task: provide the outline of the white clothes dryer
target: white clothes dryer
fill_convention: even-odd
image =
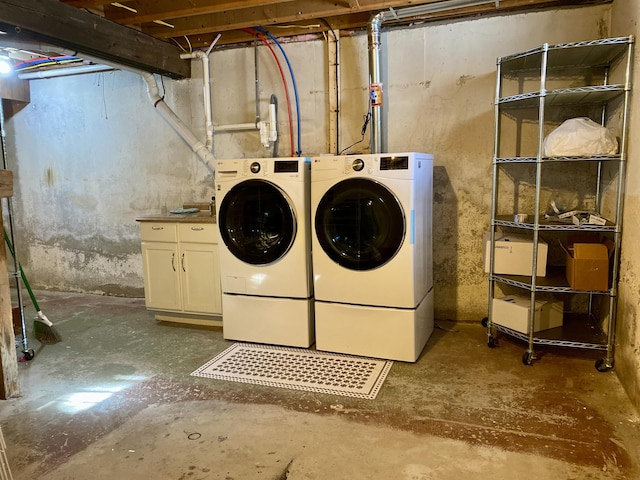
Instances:
[[[313,287],[311,274],[310,182],[310,159],[302,157],[281,158],[218,160],[216,171],[216,211],[220,237],[219,248],[222,292],[223,334],[226,339],[292,346],[309,347],[314,341]]]
[[[433,155],[411,152],[391,154],[372,154],[356,156],[330,156],[313,158],[312,165],[311,208],[313,215],[313,263],[315,302],[316,344],[317,349],[375,357],[415,362],[433,331],[432,219],[433,173]]]

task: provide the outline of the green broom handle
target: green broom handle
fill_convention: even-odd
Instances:
[[[34,307],[36,311],[40,311],[40,309],[36,299],[33,293],[27,278],[25,274],[19,261],[16,259],[22,279],[28,292]],[[15,259],[15,252],[13,246],[9,237],[5,229],[4,232],[4,237],[10,252]]]

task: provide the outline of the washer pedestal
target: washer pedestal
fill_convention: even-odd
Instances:
[[[432,289],[415,309],[402,309],[354,305],[315,301],[316,347],[319,350],[350,354],[384,359],[414,362],[418,359],[434,328],[433,309],[433,291]]]
[[[309,348],[314,342],[314,316],[312,299],[299,299],[223,294],[222,298],[223,308],[223,335],[225,339],[261,343]]]

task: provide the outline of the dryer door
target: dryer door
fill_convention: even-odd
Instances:
[[[341,181],[330,188],[324,195],[318,205],[315,216],[315,228],[318,241],[325,253],[334,261],[345,268],[353,270],[371,270],[386,264],[394,257],[401,247],[404,239],[406,222],[400,202],[390,190],[378,182],[363,178],[354,178]]]
[[[281,258],[288,252],[294,241],[297,229],[295,214],[290,200],[278,186],[266,181],[252,179],[240,183],[231,188],[223,198],[218,217],[221,239],[232,254],[241,261],[254,265],[266,265],[274,262]]]

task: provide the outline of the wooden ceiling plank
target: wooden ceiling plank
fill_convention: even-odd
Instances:
[[[277,5],[267,8],[243,9],[216,15],[211,14],[189,18],[174,19],[172,23],[174,28],[163,27],[156,25],[142,25],[143,31],[159,38],[166,38],[206,34],[211,32],[220,33],[259,25],[265,27],[281,24],[315,21],[319,18],[333,18],[363,13],[369,16],[375,12],[394,7],[407,6],[408,2],[399,0],[383,2],[377,1],[359,1],[361,11],[355,12],[345,3],[338,5],[337,3],[318,0],[298,0],[281,5]],[[511,11],[595,4],[610,3],[614,0],[500,0],[497,9],[494,2],[421,15],[420,20],[459,18],[475,15],[498,13]],[[405,19],[400,23],[407,23],[410,19]],[[273,30],[273,34],[284,35]],[[366,26],[366,22],[359,26]]]
[[[115,23],[81,9],[70,6],[55,0],[2,0],[2,7],[0,11],[0,25],[12,34],[39,40],[103,60],[146,71],[157,73],[175,78],[182,78],[190,76],[190,62],[179,58],[180,50],[177,46],[157,39],[138,31]]]
[[[142,31],[159,38],[166,38],[204,33],[215,31],[225,31],[246,28],[257,25],[264,26],[306,20],[314,20],[318,18],[374,10],[379,10],[390,7],[407,5],[407,0],[378,1],[360,2],[360,7],[356,10],[352,9],[347,2],[339,3],[328,0],[296,0],[285,2],[280,2],[271,6],[248,8],[221,13],[200,15],[187,18],[175,18],[170,22],[173,28],[159,26],[150,24],[142,25]]]
[[[192,0],[188,2],[177,2],[173,0],[161,0],[155,1],[145,0],[132,1],[125,4],[136,9],[138,13],[133,13],[121,8],[110,8],[106,17],[124,25],[129,25],[147,23],[157,20],[163,20],[168,21],[175,18],[186,17],[207,14],[219,14],[227,11],[273,5],[284,2],[281,0]]]
[[[486,14],[537,10],[541,8],[551,8],[591,4],[598,4],[611,3],[612,0],[500,0],[500,9],[496,11],[494,3],[482,6],[468,7],[427,14],[413,20],[413,22],[420,23],[434,21],[450,20],[472,16]],[[332,28],[343,32],[366,27],[373,12],[358,12],[358,13],[325,17]],[[304,38],[305,35],[316,35],[327,30],[326,25],[322,22],[316,22],[320,26],[309,28],[309,20],[294,22],[290,22],[290,28],[271,28],[270,32],[275,36],[298,37]],[[242,31],[234,30],[229,30],[224,32],[217,44],[229,46],[236,44],[249,42],[254,38]],[[204,48],[211,44],[218,32],[209,32],[189,36],[192,48]],[[407,20],[402,21],[387,21],[384,25],[406,24]],[[184,38],[175,37],[175,41],[184,44]]]

